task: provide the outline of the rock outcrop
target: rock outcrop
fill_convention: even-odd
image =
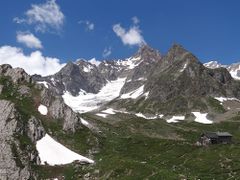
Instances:
[[[19,83],[23,82],[30,83],[31,81],[31,76],[26,73],[22,68],[12,68],[10,65],[6,64],[5,64],[0,66],[0,76],[9,76],[12,80],[15,83]]]
[[[30,144],[22,148],[23,144],[21,144],[21,138],[32,138],[33,142],[40,138],[44,135],[44,131],[42,127],[36,119],[32,118],[29,121],[29,127],[25,126],[21,117],[21,116],[16,109],[14,104],[8,101],[4,100],[0,100],[0,180],[32,179],[36,179],[36,178],[32,171],[30,165],[30,161],[36,164],[40,162],[36,152],[31,146]],[[27,137],[25,133],[29,133]]]
[[[54,95],[54,92],[49,89],[48,89],[43,86],[41,88],[41,98],[40,102],[48,108],[48,116],[49,116],[54,119],[60,123],[63,123],[63,129],[67,131],[72,131],[72,132],[76,131],[80,126],[81,128],[81,122],[78,114],[74,112],[73,111],[70,107],[65,104],[61,96]]]

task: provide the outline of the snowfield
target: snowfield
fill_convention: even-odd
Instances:
[[[91,111],[98,108],[105,103],[110,101],[114,99],[119,96],[121,88],[122,88],[125,82],[126,78],[120,78],[114,81],[109,81],[97,94],[89,93],[82,93],[80,92],[78,96],[75,97],[70,94],[72,93],[66,92],[64,93],[63,98],[65,103],[69,106],[76,112],[82,113],[86,112]]]
[[[213,122],[211,120],[207,119],[207,115],[208,113],[193,112],[192,112],[196,118],[195,119],[194,121],[199,123],[206,124],[212,124]]]
[[[174,116],[171,118],[166,120],[168,124],[169,123],[177,123],[177,122],[185,120],[185,116]]]
[[[39,154],[40,160],[41,160],[41,164],[44,165],[46,161],[46,163],[52,166],[57,165],[62,165],[71,163],[75,161],[78,161],[90,163],[94,163],[94,161],[78,154],[70,150],[61,144],[56,141],[51,137],[47,134],[43,137],[43,138],[38,141],[37,140],[36,148]]]
[[[40,114],[45,115],[47,115],[48,111],[47,107],[41,104],[40,104],[38,108],[38,112],[39,110]]]

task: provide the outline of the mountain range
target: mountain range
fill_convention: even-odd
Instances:
[[[48,88],[56,94],[62,96],[66,103],[75,110],[80,113],[103,108],[105,106],[112,108],[122,109],[129,111],[152,114],[170,114],[168,115],[192,113],[190,111],[207,111],[211,109],[209,99],[221,97],[230,98],[240,98],[238,77],[240,72],[239,65],[235,64],[228,66],[224,66],[211,62],[203,64],[195,56],[180,45],[175,44],[170,49],[166,55],[161,55],[158,50],[153,49],[147,45],[140,47],[137,53],[131,57],[123,60],[102,61],[100,64],[96,65],[84,60],[79,60],[75,62],[70,62],[57,73],[51,76],[44,77],[38,76],[33,76],[33,79],[39,83],[43,83]]]
[[[119,179],[123,178],[138,179],[212,179],[223,179],[239,177],[239,163],[235,159],[240,158],[237,150],[240,139],[239,129],[240,87],[240,64],[222,65],[214,61],[202,64],[197,57],[180,45],[174,44],[165,55],[147,45],[143,45],[133,56],[123,60],[102,61],[97,63],[92,63],[83,59],[68,63],[56,74],[44,77],[37,75],[30,76],[21,68],[14,68],[6,64],[0,66],[0,179]],[[196,147],[195,143],[203,131],[228,131],[233,134],[236,142],[228,146]]]

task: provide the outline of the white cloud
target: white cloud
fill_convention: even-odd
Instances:
[[[119,24],[115,24],[113,27],[113,31],[115,32],[118,37],[120,37],[124,45],[131,45],[129,46],[137,45],[141,45],[145,43],[143,36],[141,35],[141,31],[138,26],[135,25],[131,27],[128,31],[125,29]]]
[[[112,48],[110,47],[106,47],[103,52],[102,56],[105,58],[111,55],[112,52]]]
[[[39,74],[44,76],[53,74],[59,71],[65,64],[61,64],[59,59],[50,57],[44,57],[40,51],[35,51],[33,52],[29,55],[25,55],[22,50],[22,49],[16,47],[8,46],[4,46],[0,47],[0,64],[9,64],[13,67],[19,67],[24,69],[27,73],[31,75],[35,74]]]
[[[17,42],[21,43],[25,45],[30,48],[36,48],[40,49],[43,48],[41,41],[31,33],[27,32],[17,32]]]
[[[141,21],[137,18],[139,17],[134,16],[133,18],[132,16],[132,20],[134,24],[137,24]]]
[[[25,18],[21,18],[15,17],[13,20],[17,23],[25,23],[34,25],[36,31],[45,32],[49,30],[51,31],[53,30],[59,32],[61,29],[63,25],[65,17],[61,10],[60,9],[59,5],[56,2],[56,0],[47,0],[45,3],[41,4],[33,4],[30,9],[25,12]]]
[[[14,22],[18,24],[26,23],[26,20],[18,17],[16,17],[13,19],[13,23]]]
[[[93,31],[95,27],[95,24],[91,22],[88,20],[84,21],[80,21],[77,23],[85,25],[85,27],[86,31]]]

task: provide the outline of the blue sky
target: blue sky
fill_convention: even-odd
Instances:
[[[22,49],[25,56],[37,51],[41,52],[43,57],[56,57],[62,63],[79,58],[83,58],[88,59],[95,58],[99,60],[104,59],[108,59],[125,58],[130,56],[138,49],[140,42],[145,42],[152,47],[158,49],[162,54],[166,53],[173,43],[178,43],[182,45],[193,53],[203,62],[211,60],[217,60],[223,64],[229,64],[240,60],[240,1],[236,0],[226,1],[228,0],[203,0],[199,1],[185,0],[147,0],[80,0],[31,0],[25,1],[7,0],[0,1],[0,48],[7,45],[13,47],[17,47]],[[35,11],[44,8],[47,3],[53,3],[55,10],[51,11],[49,15],[53,15],[50,20],[43,16],[40,22]],[[27,36],[27,40],[25,35],[31,35],[35,38]],[[113,25],[117,25],[115,30]],[[121,30],[126,31],[121,34]],[[135,22],[132,20],[135,16]]]

